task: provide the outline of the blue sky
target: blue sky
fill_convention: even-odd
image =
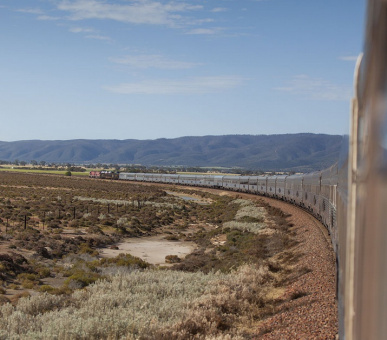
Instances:
[[[151,139],[190,136],[234,134],[275,134],[304,132],[338,134],[348,133],[350,102],[355,61],[363,46],[365,3],[360,0],[191,0],[184,1],[144,0],[0,0],[0,110],[1,114],[0,141],[39,139],[47,140],[86,139]]]

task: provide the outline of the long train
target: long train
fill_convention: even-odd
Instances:
[[[307,174],[292,175],[290,176],[283,175],[275,176],[242,176],[220,175],[170,174],[140,173],[119,173],[118,178],[120,180],[175,184],[193,186],[222,189],[255,194],[262,195],[291,202],[308,210],[326,225],[332,237],[332,244],[337,244],[336,225],[336,195],[338,180],[338,167],[335,165],[328,169]]]
[[[359,56],[355,72],[354,87],[354,96],[351,107],[351,127],[348,152],[337,164],[326,170],[301,175],[283,176],[223,176],[191,175],[168,175],[137,173],[120,173],[118,177],[123,180],[178,184],[233,190],[269,196],[287,201],[305,208],[325,224],[330,234],[337,261],[338,300],[339,312],[339,338],[349,340],[378,340],[387,338],[387,0],[368,0],[367,23],[365,35],[364,55]]]

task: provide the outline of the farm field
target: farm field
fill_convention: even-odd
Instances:
[[[29,167],[19,167],[15,168],[11,166],[4,166],[0,167],[0,172],[6,172],[25,173],[46,174],[62,175],[66,175],[67,170],[59,170],[39,169],[32,169]],[[78,171],[74,171],[70,174],[77,176],[85,176],[85,177],[89,175],[89,171],[83,172]]]
[[[288,220],[289,215],[261,200],[251,200],[224,192],[218,193],[193,190],[189,188],[152,185],[76,177],[0,172],[0,338],[81,339],[121,338],[130,339],[249,339],[254,336],[256,327],[264,320],[282,311],[283,305],[308,294],[301,291],[288,295],[284,294],[288,285],[312,270],[306,266],[299,266],[298,262],[302,256],[293,226]],[[152,256],[152,241],[169,246],[169,252],[156,251]],[[145,244],[134,256],[129,244],[139,247]]]

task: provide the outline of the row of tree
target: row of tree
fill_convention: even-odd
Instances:
[[[34,168],[39,166],[55,170],[64,168],[69,171],[76,171],[80,172],[87,171],[86,169],[104,169],[102,170],[113,169],[116,171],[136,173],[146,172],[149,173],[169,173],[188,172],[193,173],[197,172],[204,173],[202,172],[219,173],[235,173],[243,175],[259,175],[265,172],[258,170],[253,171],[241,168],[206,168],[196,167],[174,166],[158,166],[130,165],[107,164],[101,163],[77,165],[69,163],[49,163],[43,160],[40,161],[32,160],[28,163],[25,161],[20,161],[17,159],[13,161],[4,161],[0,160],[0,165],[12,165],[25,167],[29,164]]]

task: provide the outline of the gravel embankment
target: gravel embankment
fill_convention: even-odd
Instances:
[[[263,197],[265,201],[291,215],[288,219],[293,224],[297,240],[300,242],[298,246],[303,254],[296,265],[300,268],[307,268],[311,271],[303,275],[287,287],[284,298],[300,296],[289,301],[281,306],[281,312],[263,321],[259,326],[256,332],[256,339],[282,339],[335,339],[338,332],[337,305],[335,297],[335,261],[333,251],[327,231],[318,221],[302,210],[283,202]]]

